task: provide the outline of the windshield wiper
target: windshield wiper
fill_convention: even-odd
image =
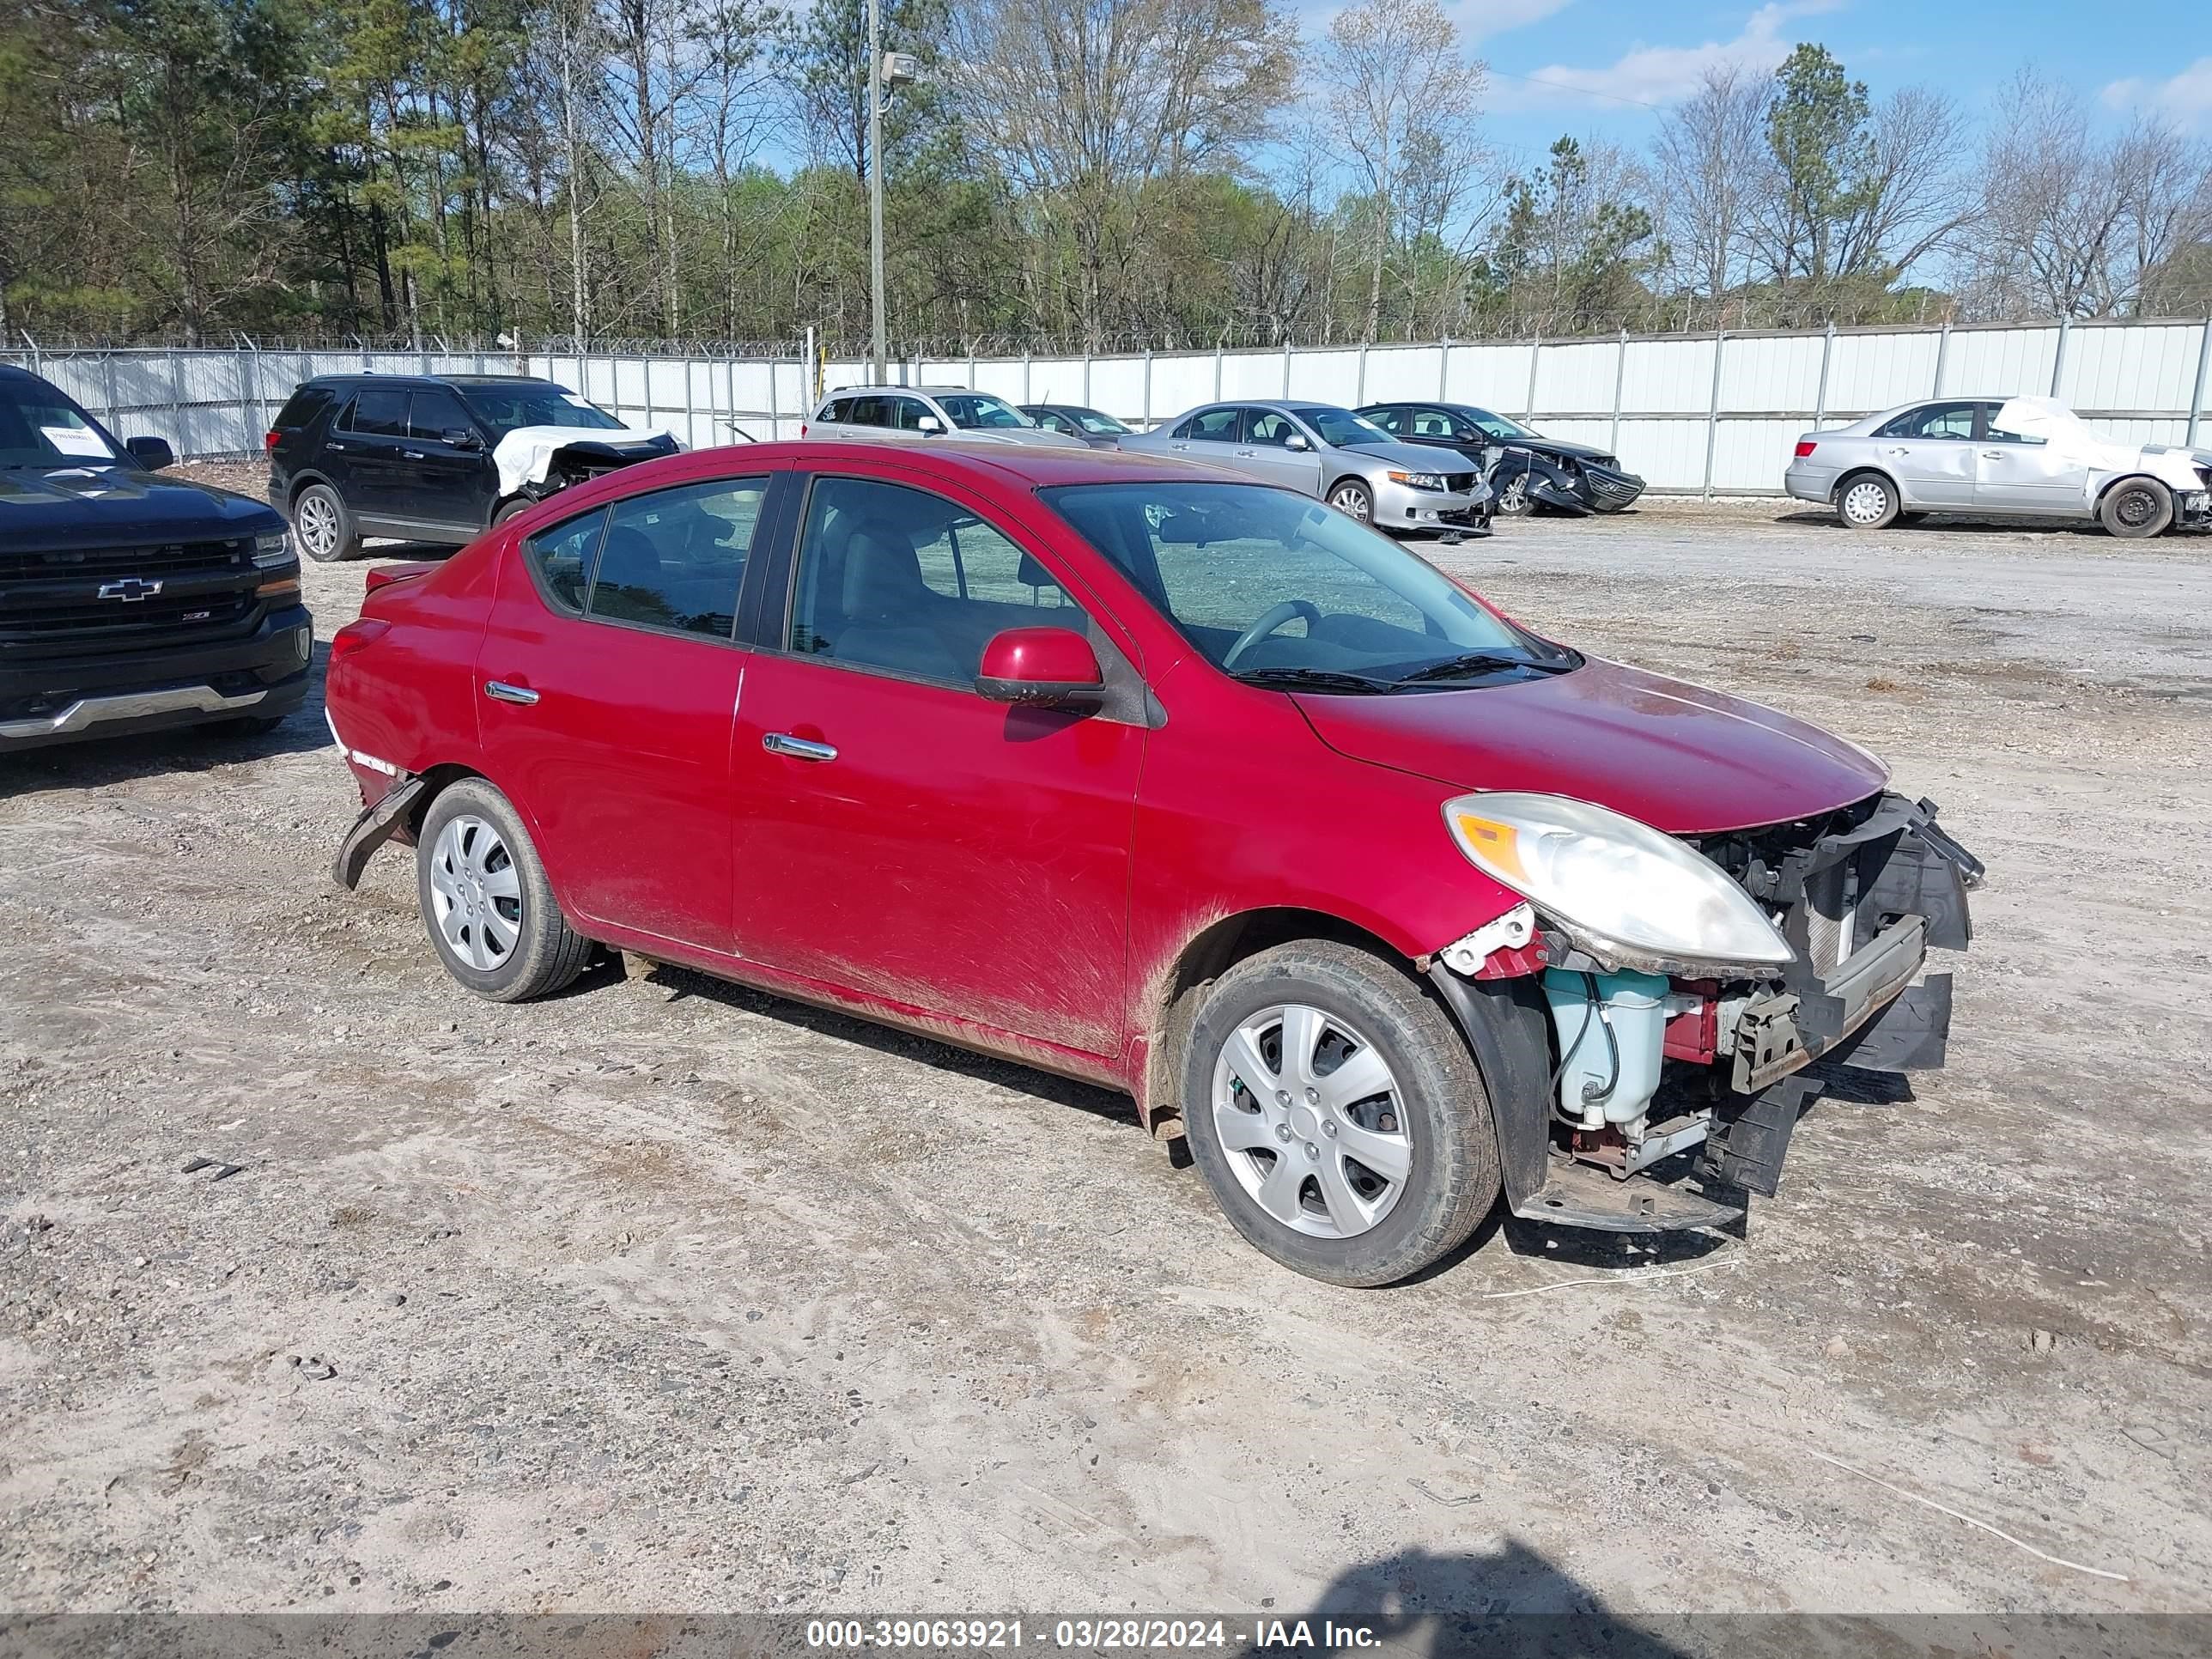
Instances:
[[[1553,673],[1565,672],[1568,665],[1492,653],[1475,653],[1449,659],[1419,668],[1397,678],[1394,684],[1401,684],[1461,678],[1477,674],[1507,669],[1525,669],[1538,672]]]
[[[1304,667],[1274,666],[1232,672],[1232,677],[1242,683],[1261,686],[1328,691],[1382,693],[1391,690],[1396,682],[1342,672]]]

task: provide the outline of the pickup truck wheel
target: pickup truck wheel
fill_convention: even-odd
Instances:
[[[360,541],[343,500],[331,486],[319,483],[309,484],[295,497],[292,505],[292,522],[295,540],[308,557],[319,562],[334,562],[349,558],[359,550]]]
[[[1839,518],[1845,527],[1858,530],[1875,530],[1889,526],[1899,516],[1901,505],[1895,487],[1879,474],[1867,472],[1845,478],[1838,489],[1835,501]]]
[[[2126,478],[2106,492],[2099,507],[2099,517],[2105,528],[2114,537],[2127,538],[2146,538],[2162,533],[2171,524],[2175,512],[2172,495],[2164,484],[2153,478]]]
[[[1408,975],[1369,952],[1334,941],[1306,940],[1274,947],[1234,966],[1209,989],[1195,1021],[1182,1083],[1186,1132],[1196,1162],[1232,1226],[1275,1261],[1329,1284],[1364,1287],[1388,1285],[1421,1271],[1464,1243],[1487,1213],[1499,1190],[1498,1157],[1490,1104],[1467,1045],[1447,1014]]]
[[[418,901],[431,939],[449,974],[466,988],[489,1001],[517,1002],[551,994],[572,981],[588,962],[592,944],[569,929],[516,811],[498,790],[481,779],[464,779],[439,793],[426,815],[417,844]]]

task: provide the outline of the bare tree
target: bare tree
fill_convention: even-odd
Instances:
[[[1112,239],[1141,235],[1137,202],[1145,184],[1209,166],[1236,165],[1243,145],[1260,136],[1288,88],[1295,34],[1285,15],[1261,0],[968,0],[951,17],[945,88],[967,143],[997,164],[1015,187],[1051,196],[1066,216],[1077,249],[1077,324],[1094,349],[1103,343]]]
[[[1983,161],[1984,197],[1989,234],[1975,271],[1987,307],[2027,305],[2047,314],[2107,315],[2137,308],[2149,283],[2191,246],[2212,236],[2212,155],[2156,117],[2139,117],[2116,137],[2100,137],[2081,100],[2069,88],[2023,71],[2004,100],[2010,113],[1989,136]]]
[[[1455,27],[1436,0],[1367,0],[1337,15],[1328,33],[1328,55],[1319,70],[1329,90],[1329,103],[1372,205],[1374,229],[1364,340],[1376,340],[1380,327],[1385,262],[1397,234],[1405,196],[1418,177],[1431,204],[1456,198],[1463,178],[1480,155],[1476,127],[1485,66],[1462,55]]]
[[[1652,176],[1656,216],[1674,266],[1678,284],[1718,303],[1745,276],[1747,228],[1753,199],[1767,159],[1764,141],[1767,88],[1765,79],[1730,61],[1706,70],[1697,94],[1667,114],[1654,143]]]
[[[1866,132],[1864,150],[1847,213],[1838,228],[1835,254],[1836,274],[1844,276],[1878,276],[1888,283],[1943,246],[1976,216],[1974,193],[1959,163],[1969,140],[1958,108],[1943,94],[1925,88],[1906,87],[1893,94],[1875,110]]]

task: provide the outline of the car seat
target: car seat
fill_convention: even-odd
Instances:
[[[945,680],[972,678],[972,669],[964,676],[958,659],[926,618],[943,602],[925,583],[910,536],[882,519],[872,519],[855,525],[846,539],[839,592],[843,623],[831,641],[831,653],[839,658]]]

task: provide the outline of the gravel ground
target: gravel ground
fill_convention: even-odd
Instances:
[[[1946,1073],[1827,1097],[1800,1127],[1780,1196],[1755,1208],[1746,1237],[1644,1252],[1511,1223],[1422,1283],[1362,1294],[1294,1278],[1247,1249],[1117,1097],[679,973],[600,972],[547,1004],[495,1009],[450,984],[421,934],[408,860],[386,851],[349,896],[325,872],[356,803],[313,703],[266,739],[188,733],[0,759],[0,1154],[10,1171],[0,1250],[0,1609],[1303,1609],[1393,1592],[1428,1618],[1524,1610],[2212,1611],[2207,1230],[2207,739],[2212,686],[2212,547],[1940,526],[1854,537],[1787,507],[1661,505],[1607,521],[1528,521],[1437,555],[1526,619],[1582,645],[1776,703],[1870,744],[1990,863]],[[319,638],[355,613],[361,567],[308,569]],[[226,1180],[179,1171],[197,1156],[243,1165]]]

